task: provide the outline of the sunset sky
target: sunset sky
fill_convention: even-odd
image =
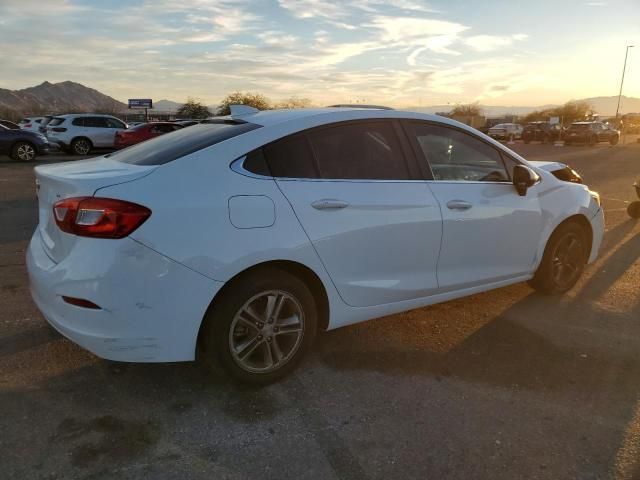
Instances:
[[[577,0],[485,1],[354,0],[347,2],[323,2],[315,0],[138,0],[96,1],[66,0],[0,0],[0,88],[18,89],[49,81],[75,80],[121,100],[137,97],[183,101],[190,95],[213,105],[231,91],[242,90],[263,93],[274,101],[293,96],[306,97],[318,105],[361,101],[403,107],[478,101],[493,105],[539,105],[564,102],[572,98],[617,95],[626,45],[638,46],[630,51],[624,95],[640,97],[640,0],[604,1]]]

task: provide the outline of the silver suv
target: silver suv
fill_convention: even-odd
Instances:
[[[116,132],[124,130],[129,126],[115,116],[95,114],[68,114],[54,117],[46,127],[46,134],[50,142],[57,143],[61,149],[80,155],[87,155],[94,148],[114,148],[114,140]]]

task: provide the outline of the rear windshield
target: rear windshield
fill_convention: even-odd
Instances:
[[[57,118],[52,118],[50,122],[47,125],[53,127],[61,124],[66,120],[63,118],[59,118],[55,117]]]
[[[223,122],[196,125],[192,127],[178,130],[135,145],[120,151],[107,155],[109,158],[126,163],[138,165],[162,165],[192,153],[258,128],[260,125],[249,123]]]

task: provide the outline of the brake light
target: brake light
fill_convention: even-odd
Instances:
[[[119,239],[128,236],[147,220],[151,214],[151,210],[141,205],[121,200],[95,197],[73,197],[56,202],[53,207],[53,212],[56,223],[61,230],[68,233],[86,237]]]

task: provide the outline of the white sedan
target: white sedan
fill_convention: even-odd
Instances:
[[[36,167],[40,222],[28,248],[27,261],[33,299],[51,325],[64,335],[102,358],[133,362],[193,361],[198,350],[204,359],[215,358],[238,380],[267,384],[291,371],[311,346],[317,332],[526,281],[540,291],[559,295],[574,286],[586,264],[596,259],[605,224],[598,194],[587,189],[577,174],[563,164],[529,162],[496,141],[460,123],[437,116],[375,108],[336,108],[263,111],[234,105],[231,116],[213,119],[95,159]]]

